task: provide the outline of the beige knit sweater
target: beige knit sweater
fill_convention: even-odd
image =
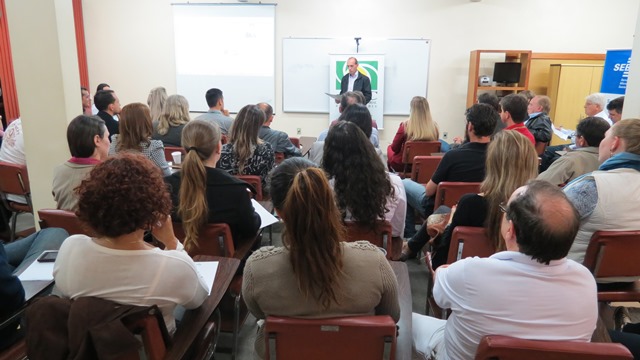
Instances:
[[[338,303],[333,303],[328,310],[323,310],[314,298],[305,298],[299,289],[290,263],[288,250],[282,247],[265,247],[258,250],[247,260],[244,275],[242,293],[249,310],[259,321],[270,315],[309,318],[322,318],[361,315],[389,315],[397,322],[400,316],[400,311],[397,292],[397,280],[387,260],[378,248],[365,240],[352,243],[342,243],[343,255],[343,276],[341,280],[341,288],[338,294]],[[265,347],[264,343],[262,321],[260,323],[255,344],[256,354],[262,359]]]

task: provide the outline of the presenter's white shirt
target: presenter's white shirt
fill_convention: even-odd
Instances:
[[[208,289],[199,275],[192,260],[179,243],[179,250],[164,251],[158,248],[146,250],[119,250],[107,248],[99,245],[86,235],[73,235],[66,239],[59,250],[53,272],[56,286],[64,297],[74,299],[80,297],[93,296],[124,304],[143,306],[157,305],[161,310],[169,332],[175,331],[174,309],[178,304],[190,309],[200,306],[208,295]]]
[[[548,340],[589,341],[595,328],[598,314],[596,284],[592,275],[584,266],[566,258],[554,261],[547,265],[541,264],[521,252],[506,251],[495,254],[489,258],[467,258],[437,270],[433,294],[438,305],[452,310],[452,314],[446,322],[444,340],[445,353],[438,353],[437,359],[473,359],[482,336],[493,334],[536,340]]]
[[[358,78],[358,72],[356,72],[353,76],[349,74],[348,91],[353,91],[354,84],[356,79]]]

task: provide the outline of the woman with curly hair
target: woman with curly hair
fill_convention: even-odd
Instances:
[[[119,129],[119,134],[112,135],[109,151],[109,155],[127,151],[141,153],[153,162],[161,169],[164,176],[170,175],[171,171],[164,154],[164,146],[161,140],[151,140],[152,131],[152,123],[148,106],[141,103],[132,103],[123,107],[120,114]]]
[[[429,104],[426,98],[421,96],[416,96],[411,100],[410,107],[410,115],[408,120],[401,123],[391,145],[387,149],[388,164],[390,168],[396,171],[403,171],[402,155],[404,144],[408,141],[438,141],[439,135],[438,125],[432,118]]]
[[[162,141],[165,146],[172,146],[181,147],[181,134],[185,125],[190,121],[189,110],[189,105],[187,100],[184,96],[178,95],[170,95],[167,99],[162,112],[157,120],[153,122],[153,132],[152,139],[158,140]]]
[[[197,246],[198,232],[205,223],[225,223],[229,225],[235,242],[256,236],[260,223],[259,215],[255,212],[248,194],[249,188],[248,184],[222,170],[216,168],[216,164],[221,154],[221,133],[219,128],[210,122],[203,120],[193,120],[186,125],[182,133],[182,143],[186,151],[180,172],[175,173],[164,179],[170,186],[170,190],[177,215],[176,219],[182,222],[186,235],[184,244],[188,250],[193,246]]]
[[[461,197],[457,205],[451,213],[450,224],[446,227],[440,240],[433,245],[432,258],[432,265],[434,269],[447,262],[449,248],[452,232],[456,226],[464,226],[485,227],[488,238],[494,243],[496,251],[502,251],[506,249],[500,231],[503,213],[500,209],[500,204],[506,202],[515,190],[537,176],[538,158],[535,149],[529,140],[523,135],[514,131],[501,131],[495,135],[488,148],[485,163],[485,178],[481,185],[479,194],[467,194]],[[400,261],[415,257],[429,239],[426,228],[424,224],[415,235],[405,244]]]
[[[324,145],[324,154],[322,166],[331,180],[339,208],[342,213],[344,220],[352,220],[373,227],[377,219],[386,219],[392,224],[392,236],[399,237],[404,233],[406,206],[406,194],[400,178],[387,173],[374,148],[364,132],[354,123],[350,121],[344,121],[339,123],[330,129]]]
[[[156,87],[150,90],[147,100],[147,105],[149,106],[150,110],[151,117],[154,122],[158,120],[163,111],[165,104],[167,100],[167,93],[165,87]]]
[[[139,154],[125,153],[108,159],[95,167],[88,178],[82,182],[78,190],[79,199],[76,216],[98,236],[93,238],[83,235],[74,235],[66,239],[59,252],[53,271],[56,285],[63,297],[74,299],[80,297],[95,296],[119,303],[142,306],[157,305],[161,309],[167,326],[170,331],[176,330],[173,313],[177,304],[189,309],[200,306],[208,294],[207,287],[199,276],[194,263],[174,236],[170,214],[172,204],[165,184],[155,165]],[[164,251],[144,242],[145,231],[150,231],[165,247]]]
[[[222,147],[222,153],[219,161],[217,167],[228,172],[232,175],[256,175],[261,177],[262,182],[263,192],[267,192],[267,175],[274,165],[275,159],[275,154],[270,144],[259,139],[258,134],[260,129],[266,118],[265,114],[257,105],[246,105],[239,112],[232,124],[229,136],[229,142]]]
[[[308,160],[301,158],[291,158],[282,162],[271,174],[272,198],[275,209],[284,222],[283,247],[264,247],[256,251],[247,261],[243,276],[242,293],[248,308],[257,319],[264,319],[268,316],[319,317],[337,317],[350,315],[390,315],[397,323],[400,313],[397,294],[397,283],[394,273],[384,255],[378,248],[365,241],[346,243],[346,230],[341,220],[341,215],[324,172]],[[255,343],[256,355],[264,357],[263,328],[260,324]]]

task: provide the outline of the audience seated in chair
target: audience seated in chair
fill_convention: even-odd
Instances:
[[[160,140],[155,140],[151,139],[153,131],[151,118],[149,109],[147,105],[140,103],[132,103],[123,107],[120,115],[119,128],[120,133],[116,135],[112,134],[109,155],[127,151],[141,153],[155,164],[161,169],[164,176],[170,175],[171,171],[164,154],[164,146]]]
[[[404,238],[411,238],[415,233],[415,227],[414,210],[418,211],[424,218],[432,214],[437,186],[442,181],[473,182],[480,182],[484,179],[486,151],[497,122],[500,120],[499,115],[487,104],[476,104],[465,111],[466,123],[466,131],[470,141],[463,144],[456,148],[445,153],[435,173],[426,186],[415,182],[410,179],[402,179],[406,190],[408,203]]]
[[[94,239],[84,235],[71,235],[61,247],[53,271],[56,286],[63,297],[73,299],[80,297],[94,296],[124,304],[146,306],[155,304],[161,309],[166,325],[171,333],[176,329],[173,312],[178,304],[188,309],[200,306],[208,294],[207,287],[198,273],[193,262],[174,235],[170,216],[171,200],[158,168],[141,154],[125,153],[108,159],[95,167],[87,180],[83,181],[78,190],[79,197],[77,214],[79,219],[88,225],[97,235]],[[164,245],[164,251],[144,242],[144,232],[150,229],[154,238]]]
[[[370,124],[372,121],[370,112],[367,107],[361,104],[351,104],[342,113],[337,122],[336,125],[344,121],[349,121],[357,123],[358,125],[365,133],[374,147],[383,164],[385,163],[382,152],[378,146],[378,137],[377,130],[373,128]],[[312,145],[309,151],[309,159],[318,165],[321,165],[324,154],[324,145],[327,135],[321,134],[322,138],[320,138],[314,143]],[[334,124],[327,132],[334,127]]]
[[[439,239],[432,245],[431,260],[434,269],[446,263],[452,233],[456,226],[466,226],[485,227],[489,238],[494,243],[496,251],[501,251],[505,249],[505,245],[501,238],[500,230],[502,222],[502,213],[499,208],[517,188],[536,176],[538,160],[534,148],[526,137],[516,132],[499,132],[489,145],[485,164],[486,176],[480,188],[480,194],[468,194],[463,196],[456,207],[452,209],[448,225]],[[416,235],[407,241],[401,260],[405,260],[416,256],[424,245],[430,240],[426,223],[421,226]]]
[[[273,109],[268,103],[260,103],[256,105],[265,113],[266,119],[259,132],[259,138],[266,142],[270,143],[275,153],[280,153],[284,154],[285,158],[297,156],[302,156],[300,149],[292,143],[287,133],[270,128],[271,125],[275,116]]]
[[[26,158],[24,148],[24,137],[21,118],[17,118],[8,125],[4,133],[2,144],[0,147],[0,161],[20,165],[26,165]],[[16,195],[9,195],[8,200],[26,204],[27,202],[24,197]]]
[[[203,120],[208,121],[220,128],[223,137],[228,135],[232,126],[233,120],[229,115],[229,111],[224,108],[224,98],[223,93],[220,89],[212,88],[206,92],[205,96],[208,107],[209,105],[209,110],[205,113],[197,117],[196,120]]]
[[[54,168],[52,193],[59,209],[73,211],[76,209],[78,199],[75,190],[96,165],[107,158],[110,144],[109,139],[109,133],[103,120],[97,117],[81,115],[73,119],[69,124],[67,130],[67,141],[72,158]]]
[[[404,220],[406,213],[406,194],[400,178],[396,175],[387,173],[383,164],[379,161],[376,152],[368,140],[365,133],[353,122],[342,122],[331,128],[325,142],[325,153],[322,166],[328,176],[335,193],[336,199],[344,220],[354,221],[373,227],[377,220],[385,219],[392,224],[392,236],[401,237],[404,232]],[[369,122],[364,122],[361,126],[367,126]]]
[[[565,192],[580,214],[580,228],[567,257],[579,262],[583,261],[588,244],[594,232],[600,230],[640,230],[640,194],[640,119],[625,119],[614,124],[607,132],[599,147],[599,160],[601,164],[597,170],[576,179],[563,188]]]
[[[542,151],[544,151],[544,147],[551,141],[552,135],[552,122],[548,115],[551,110],[551,104],[549,96],[540,95],[536,95],[529,101],[527,109],[528,117],[524,124],[528,128],[535,140],[535,145],[543,144]],[[541,151],[538,155],[542,155]]]
[[[598,312],[595,279],[584,266],[566,258],[569,249],[578,229],[579,219],[576,210],[557,186],[541,181],[534,181],[525,186],[517,189],[507,203],[501,229],[507,251],[497,253],[488,258],[466,258],[446,267],[441,266],[436,272],[433,293],[435,300],[440,307],[451,309],[452,313],[448,320],[442,320],[413,313],[413,337],[416,350],[425,357],[435,355],[435,359],[472,359],[482,337],[486,335],[504,335],[533,340],[589,341],[596,326]]]
[[[181,95],[170,95],[167,99],[159,118],[155,119],[151,116],[153,129],[152,139],[162,141],[164,146],[170,146],[181,147],[181,134],[185,125],[189,122],[190,118],[189,111],[189,105],[187,99]]]
[[[267,178],[269,171],[274,167],[275,157],[272,145],[262,140],[258,137],[259,130],[265,120],[265,114],[257,105],[245,105],[238,113],[230,131],[229,143],[223,145],[221,155],[216,167],[225,171],[232,175],[256,175],[262,178],[263,192],[268,193]]]
[[[216,167],[221,151],[221,133],[217,126],[203,120],[193,120],[186,125],[182,133],[182,142],[187,151],[183,161],[181,170],[164,179],[168,185],[174,206],[173,217],[175,221],[182,221],[186,236],[185,246],[189,248],[192,243],[197,243],[198,236],[201,226],[207,223],[227,223],[231,229],[233,239],[236,243],[242,239],[254,238],[260,225],[260,219],[252,206],[250,194],[251,187],[245,182]]]
[[[347,243],[345,229],[331,189],[323,170],[314,167],[313,163],[303,158],[292,158],[286,160],[273,171],[271,178],[273,203],[278,215],[283,219],[285,230],[283,240],[284,247],[275,248],[271,247],[258,249],[248,260],[245,267],[242,292],[248,308],[259,321],[269,316],[280,316],[309,318],[363,315],[390,315],[397,323],[400,313],[397,291],[397,280],[383,253],[376,247],[367,242]],[[255,346],[257,355],[262,358],[264,354],[263,326],[259,325]]]
[[[408,120],[400,124],[392,143],[387,150],[388,167],[398,172],[404,171],[404,165],[402,160],[404,145],[407,141],[438,141],[439,135],[438,125],[432,118],[429,104],[426,98],[421,96],[416,96],[411,100],[410,107],[410,115]],[[442,149],[444,153],[448,148],[448,144],[442,143],[447,145],[447,149]]]
[[[587,117],[579,122],[576,129],[575,142],[576,140],[576,149],[569,151],[552,163],[548,169],[538,175],[538,179],[548,181],[559,186],[563,186],[578,177],[590,172],[597,170],[600,164],[598,150],[600,144],[604,137],[606,132],[610,127],[608,123],[601,118]]]

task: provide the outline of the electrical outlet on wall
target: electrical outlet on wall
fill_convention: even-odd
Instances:
[[[297,128],[297,129],[296,132],[297,130],[297,135],[301,135],[301,128]]]
[[[444,132],[443,135],[443,139],[447,139],[448,137],[448,132]]]

